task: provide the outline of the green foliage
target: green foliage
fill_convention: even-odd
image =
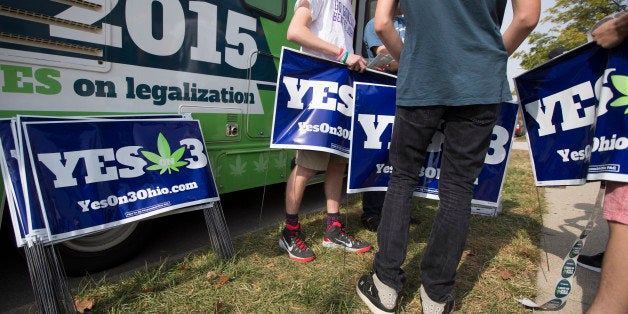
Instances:
[[[547,16],[542,19],[542,23],[550,23],[554,26],[547,33],[537,32],[533,32],[528,38],[528,42],[531,46],[529,51],[523,51],[517,52],[512,56],[521,60],[521,67],[525,69],[531,69],[545,62],[549,59],[548,55],[553,50],[559,48],[570,50],[586,43],[588,39],[586,35],[596,22],[609,15],[622,9],[621,5],[612,1],[606,0],[556,0],[555,5],[544,12]]]

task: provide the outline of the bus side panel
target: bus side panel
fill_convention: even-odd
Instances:
[[[74,5],[41,0],[22,1],[6,0],[3,5],[8,13],[0,16],[5,34],[0,41],[0,117],[9,117],[17,114],[66,115],[80,115],[188,112],[200,120],[219,188],[221,193],[286,181],[293,153],[268,149],[274,102],[274,92],[279,53],[282,45],[287,45],[285,36],[295,0],[287,1],[287,18],[281,22],[272,21],[244,8],[239,0],[180,1],[118,0],[93,0],[101,6],[88,7],[78,3]]]

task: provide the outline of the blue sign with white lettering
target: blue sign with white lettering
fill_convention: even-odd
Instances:
[[[353,112],[353,82],[362,82],[395,85],[396,78],[381,72],[369,71],[362,73],[349,70],[346,65],[337,62],[319,58],[294,50],[283,47],[280,65],[280,71],[277,81],[277,87],[271,144],[271,148],[288,148],[324,151],[348,157],[351,132],[351,116]]]
[[[16,137],[18,142],[17,146],[19,171],[26,215],[26,220],[28,224],[28,229],[27,236],[38,236],[43,243],[49,241],[44,218],[37,196],[36,187],[37,182],[33,175],[30,159],[28,152],[27,144],[24,138],[24,130],[23,126],[26,121],[48,121],[62,118],[48,117],[21,116],[19,114],[16,118]]]
[[[367,191],[386,191],[390,175],[393,170],[388,158],[388,151],[392,133],[395,111],[395,86],[356,83],[354,88],[355,94],[355,111],[352,124],[353,136],[351,140],[351,157],[349,163],[348,193],[353,193]],[[501,191],[505,175],[509,152],[511,147],[517,111],[517,105],[513,103],[503,103],[498,120],[493,130],[493,137],[485,160],[485,164],[478,178],[474,191],[474,198],[472,202],[472,209],[474,213],[493,215],[497,214],[501,209]],[[419,176],[419,183],[414,195],[434,199],[438,199],[438,179],[440,171],[441,154],[444,137],[442,128],[435,133],[427,150],[427,154]]]
[[[610,50],[602,48],[594,43],[589,43],[562,55],[516,78],[515,82],[523,110],[531,152],[536,184],[539,186],[584,184],[588,180],[607,180],[628,182],[628,100],[628,67],[626,63],[627,44],[625,41],[622,45]]]
[[[29,230],[29,226],[26,212],[27,208],[24,202],[24,195],[22,187],[16,142],[15,131],[15,119],[0,119],[0,169],[2,172],[6,197],[17,245],[20,247],[24,244],[24,239]]]
[[[138,220],[169,211],[212,202],[219,199],[206,153],[203,139],[198,121],[177,119],[153,119],[93,120],[24,122],[24,136],[38,197],[35,201],[42,207],[50,241],[55,242],[116,226],[124,223]]]

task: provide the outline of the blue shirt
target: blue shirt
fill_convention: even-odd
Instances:
[[[512,99],[506,73],[508,55],[502,39],[500,29],[507,0],[461,0],[457,1],[427,0],[418,1],[400,0],[406,22],[405,41],[400,60],[397,83],[397,105],[404,106],[446,105],[455,106],[478,104],[496,104]]]
[[[374,29],[374,19],[371,19],[366,25],[364,31],[364,36],[363,40],[364,44],[367,49],[369,60],[372,60],[375,56],[371,48],[374,47],[382,46],[383,44]],[[404,40],[406,27],[405,22],[405,18],[402,16],[396,16],[393,21],[394,21],[394,26],[400,36],[402,40]]]

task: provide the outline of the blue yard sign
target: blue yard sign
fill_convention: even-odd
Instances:
[[[594,43],[588,43],[515,78],[518,94],[523,110],[531,152],[536,184],[540,186],[584,184],[588,180],[607,180],[628,182],[628,67],[626,56],[628,52],[628,42],[610,50],[602,48]]]
[[[304,149],[324,151],[348,157],[351,133],[351,116],[353,112],[353,82],[363,82],[395,85],[396,77],[381,72],[371,71],[360,73],[349,70],[346,65],[336,62],[311,56],[301,52],[287,48],[283,48],[277,85],[271,142],[271,148],[283,148]]]
[[[16,131],[16,119],[0,119],[0,167],[5,189],[7,202],[16,241],[18,248],[25,244],[24,240],[29,231],[29,224],[28,224],[24,194],[22,187],[18,157]]]
[[[44,117],[18,117],[23,133],[20,137],[23,147],[20,169],[21,174],[30,173],[32,187],[25,199],[30,201],[30,208],[39,208],[43,227],[46,232],[45,242],[58,242],[171,211],[184,210],[220,200],[217,191],[205,149],[199,122],[195,120],[176,118],[112,118],[48,119]],[[2,139],[5,165],[9,161],[12,165],[6,170],[12,170],[18,163],[6,158],[5,139],[5,123],[1,123]]]
[[[354,88],[355,94],[355,111],[352,122],[353,136],[351,140],[351,157],[349,163],[348,193],[353,193],[367,191],[386,191],[390,175],[393,170],[388,158],[388,150],[393,128],[395,109],[395,86],[356,83]],[[490,215],[496,215],[501,209],[501,191],[505,176],[509,152],[511,147],[517,111],[517,104],[503,102],[499,118],[493,130],[493,137],[485,160],[485,164],[479,176],[475,187],[472,208],[474,213]],[[419,176],[419,183],[414,195],[438,200],[438,183],[442,146],[444,135],[441,129],[436,132],[429,147],[428,152]]]

